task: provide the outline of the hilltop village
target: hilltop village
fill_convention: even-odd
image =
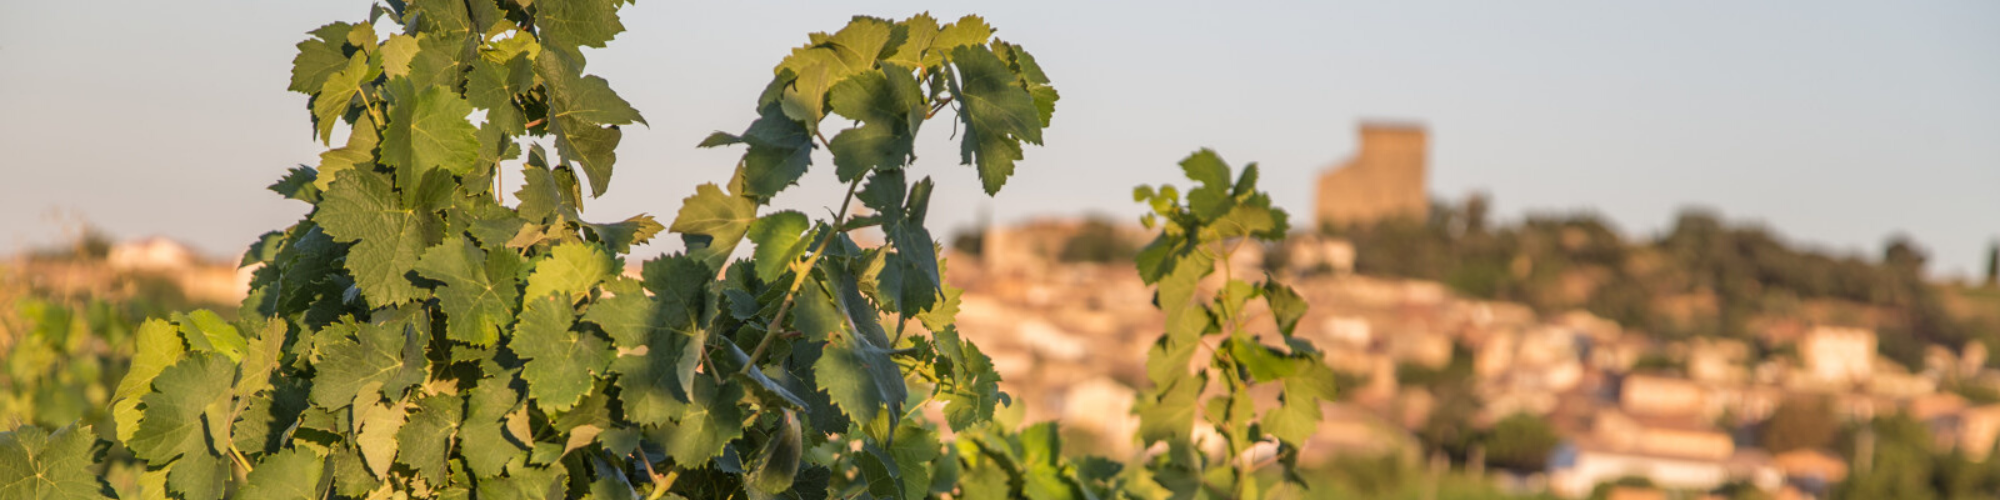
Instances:
[[[1929,452],[1985,465],[2000,432],[2000,379],[1984,342],[1917,342],[1913,357],[1906,338],[1883,339],[1882,326],[1912,336],[1894,309],[1794,292],[1795,305],[1753,308],[1730,322],[1730,292],[1706,291],[1702,283],[1645,298],[1668,318],[1617,321],[1590,312],[1618,281],[1574,258],[1543,287],[1532,286],[1541,266],[1519,254],[1504,264],[1525,302],[1470,297],[1487,280],[1447,279],[1456,283],[1398,277],[1394,264],[1357,269],[1384,248],[1425,253],[1383,243],[1385,232],[1341,231],[1337,228],[1390,220],[1440,220],[1424,188],[1426,136],[1423,128],[1404,124],[1365,124],[1358,155],[1324,175],[1314,215],[1325,230],[1298,232],[1281,246],[1242,249],[1227,262],[1239,276],[1269,272],[1293,285],[1312,306],[1298,333],[1316,343],[1343,378],[1342,401],[1327,406],[1315,442],[1304,450],[1307,461],[1383,456],[1488,475],[1515,491],[1634,498],[1751,490],[1776,498],[1826,498],[1834,486],[1869,467],[1875,422],[1892,417],[1927,430]],[[950,280],[966,290],[959,328],[993,354],[1007,391],[1028,402],[1029,419],[1057,419],[1113,457],[1142,452],[1128,438],[1139,423],[1129,411],[1136,389],[1144,380],[1145,352],[1164,326],[1134,268],[1117,257],[1151,239],[1139,229],[1101,221],[1049,220],[987,231],[951,256]],[[1551,224],[1556,246],[1587,249],[1594,236],[1588,224]],[[1643,261],[1659,256],[1641,250],[1621,260]],[[1576,299],[1543,298],[1545,287]],[[1780,290],[1781,284],[1767,279],[1762,291]],[[1514,239],[1533,242],[1525,228]]]

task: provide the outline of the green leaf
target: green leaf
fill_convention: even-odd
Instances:
[[[668,454],[682,467],[696,467],[721,454],[725,445],[743,435],[743,416],[737,402],[743,395],[741,386],[736,384],[717,385],[707,377],[696,377],[690,402],[684,414],[674,421],[658,428],[652,436],[665,447]]]
[[[1215,220],[1226,214],[1234,205],[1229,167],[1213,150],[1205,148],[1182,160],[1180,164],[1186,176],[1200,184],[1187,192],[1188,208],[1196,217],[1205,222]]]
[[[1018,82],[1005,63],[986,48],[975,46],[959,46],[951,51],[951,58],[958,71],[953,92],[960,103],[965,135],[961,143],[962,164],[975,165],[987,194],[996,194],[1013,172],[1014,162],[1022,158],[1021,140],[1040,145],[1042,124],[1032,96]]]
[[[616,355],[604,341],[593,335],[579,333],[570,328],[576,319],[567,299],[558,299],[553,295],[543,295],[527,301],[508,346],[518,355],[529,360],[523,366],[522,376],[528,383],[528,393],[536,405],[554,411],[568,410],[592,390],[594,375],[603,374]]]
[[[407,10],[417,15],[419,30],[430,33],[453,33],[460,34],[472,30],[472,21],[465,2],[449,0],[412,0]]]
[[[907,389],[895,363],[886,350],[855,339],[852,334],[839,340],[830,341],[815,364],[818,388],[826,391],[842,412],[855,422],[866,423],[875,420],[877,414],[886,407],[890,414],[890,424],[894,425],[898,418]]]
[[[445,283],[435,291],[447,321],[447,338],[478,346],[492,346],[513,319],[518,296],[516,276],[525,265],[513,251],[485,252],[470,241],[454,236],[425,252],[415,268],[420,276]]]
[[[947,422],[955,432],[965,432],[980,423],[991,421],[996,406],[1004,396],[997,385],[1001,378],[994,369],[992,362],[976,345],[962,340],[954,327],[936,331],[937,350],[943,357],[939,372],[951,374],[948,382],[940,381],[938,388]]]
[[[399,451],[397,436],[399,432],[408,422],[408,405],[400,402],[385,405],[372,402],[376,398],[371,394],[358,394],[354,405],[355,417],[360,427],[353,440],[368,468],[378,478],[387,478],[395,458]]]
[[[1227,340],[1222,348],[1227,351],[1239,366],[1250,375],[1251,381],[1260,383],[1274,381],[1290,376],[1296,369],[1293,360],[1274,350],[1239,332],[1237,335]]]
[[[655,329],[665,329],[669,326],[656,322],[656,306],[653,298],[647,296],[637,281],[626,278],[618,278],[605,286],[608,293],[593,304],[583,317],[584,321],[595,324],[609,336],[617,348],[632,349],[646,344]]]
[[[698,185],[696,194],[683,200],[681,210],[668,230],[681,234],[688,243],[689,254],[712,269],[721,269],[745,234],[752,222],[756,220],[756,202],[748,198],[724,194],[715,184]]]
[[[1158,441],[1181,442],[1188,441],[1193,430],[1195,414],[1201,391],[1206,384],[1206,373],[1195,376],[1182,376],[1169,385],[1151,390],[1144,394],[1137,409],[1140,419],[1139,437],[1144,444],[1149,445]]]
[[[934,430],[912,425],[901,425],[896,429],[894,438],[887,450],[896,463],[904,500],[920,500],[927,497],[931,489],[932,477],[932,463],[942,455],[938,436]]]
[[[288,198],[315,204],[319,201],[320,191],[315,185],[318,173],[313,169],[302,165],[289,170],[286,176],[279,181],[266,188]],[[274,232],[266,234],[277,234]]]
[[[473,111],[473,107],[448,87],[425,87],[413,100],[391,107],[390,119],[381,142],[381,163],[399,168],[399,175],[410,175],[405,181],[413,180],[436,168],[463,175],[471,171],[479,152],[478,129],[466,118]]]
[[[167,471],[167,490],[178,495],[174,497],[186,499],[210,499],[221,500],[227,489],[232,472],[230,462],[225,458],[204,453],[200,454],[185,455]]]
[[[1288,337],[1293,335],[1299,322],[1307,312],[1309,306],[1302,297],[1292,288],[1274,280],[1264,282],[1264,296],[1278,326],[1281,333]]]
[[[247,342],[236,328],[214,312],[203,309],[191,312],[184,315],[176,314],[174,320],[180,324],[183,336],[188,340],[189,346],[193,351],[211,352],[223,355],[233,361],[241,360],[247,348]]]
[[[537,299],[553,294],[560,296],[566,305],[570,299],[589,291],[596,284],[616,275],[613,258],[596,245],[579,242],[570,242],[556,246],[548,257],[537,262],[530,276],[523,296]]]
[[[880,70],[860,73],[841,81],[831,89],[829,98],[835,112],[865,124],[860,127],[843,130],[830,141],[829,148],[833,154],[838,176],[842,182],[849,182],[872,169],[898,168],[907,164],[913,155],[916,130],[925,115],[922,92],[909,69],[885,63]]]
[[[650,215],[640,214],[620,222],[604,224],[584,222],[582,226],[596,236],[598,241],[608,248],[615,254],[626,254],[631,252],[633,246],[646,243],[655,235],[666,228]]]
[[[324,145],[330,141],[332,129],[350,109],[357,94],[361,93],[361,85],[379,75],[381,68],[378,64],[370,64],[373,59],[366,53],[356,53],[341,69],[328,75],[312,99],[311,108],[314,119],[316,136]]]
[[[968,15],[955,22],[941,28],[931,45],[931,49],[942,54],[950,54],[953,49],[962,46],[982,46],[987,44],[994,30],[981,17],[974,15]],[[928,59],[926,65],[936,64],[938,60]]]
[[[416,45],[419,49],[409,61],[407,76],[408,82],[416,88],[438,87],[456,91],[464,77],[463,65],[461,59],[467,52],[466,47],[468,40],[463,34],[453,35],[433,33],[423,33],[416,36]]]
[[[118,441],[129,442],[138,428],[142,413],[138,408],[142,397],[151,391],[152,381],[164,370],[183,358],[185,349],[177,329],[169,322],[159,319],[150,319],[141,325],[136,335],[132,360],[125,377],[121,379],[114,395],[111,411],[115,420]]]
[[[346,41],[350,32],[360,27],[345,22],[337,22],[325,25],[311,32],[313,38],[297,43],[298,55],[294,57],[289,87],[291,91],[310,94],[321,89],[325,81],[333,74],[348,66],[350,58],[346,52]]]
[[[619,373],[620,400],[629,419],[640,424],[657,425],[679,417],[685,412],[696,377],[695,371],[708,335],[702,324],[703,311],[709,300],[705,289],[714,276],[705,266],[689,257],[679,255],[648,262],[643,271],[646,289],[653,293],[654,309],[648,312],[648,326],[641,331],[646,349],[645,354],[621,356],[613,364],[612,371]]]
[[[785,89],[780,100],[785,115],[804,124],[808,130],[816,129],[817,124],[825,115],[825,100],[829,88],[850,76],[871,70],[894,31],[889,23],[880,19],[856,16],[845,28],[830,36],[815,34],[813,43],[796,49],[774,70],[780,74],[790,73],[796,77],[791,86]]]
[[[325,467],[325,459],[305,449],[293,448],[265,456],[247,476],[247,483],[239,493],[240,498],[287,500],[315,500],[323,497],[318,489]]]
[[[581,61],[580,47],[603,47],[625,28],[620,22],[617,11],[622,0],[539,0],[534,3],[536,9],[535,24],[543,46],[560,51],[566,56]]]
[[[320,154],[320,163],[313,185],[321,193],[319,198],[311,202],[318,206],[332,183],[343,172],[354,170],[372,170],[375,165],[375,151],[380,140],[376,122],[370,114],[362,113],[356,121],[345,145],[340,148],[331,149]]]
[[[440,394],[425,397],[417,401],[415,411],[396,434],[398,452],[395,462],[408,466],[427,482],[436,485],[447,484],[447,460],[454,441],[463,412],[464,400],[455,396]]]
[[[766,215],[758,219],[749,226],[748,235],[755,244],[754,260],[757,277],[765,281],[774,281],[785,273],[806,251],[812,241],[802,236],[810,226],[810,221],[803,213],[787,210]]]
[[[388,307],[417,298],[420,292],[405,275],[414,268],[431,232],[432,217],[403,207],[391,189],[389,179],[381,174],[359,169],[342,175],[343,181],[335,184],[311,218],[339,243],[356,243],[348,252],[345,265],[361,290],[363,297],[371,307]]]
[[[1047,127],[1052,119],[1056,102],[1060,99],[1059,93],[1049,85],[1050,81],[1033,57],[1018,45],[1004,42],[996,42],[993,47],[997,55],[1008,62],[1011,69],[1020,76],[1020,82],[1030,93],[1040,114],[1042,127]]]
[[[469,103],[476,107],[489,110],[488,122],[501,126],[501,130],[510,136],[526,133],[524,116],[514,102],[514,96],[527,93],[533,84],[534,72],[533,63],[526,54],[516,54],[505,60],[495,60],[487,57],[475,58],[471,63],[473,69],[468,75],[466,97]]]
[[[559,223],[563,220],[579,220],[578,208],[570,202],[557,182],[552,171],[540,162],[545,157],[538,145],[533,150],[529,160],[522,168],[523,183],[521,188],[514,193],[519,202],[518,211],[521,216],[532,222],[541,223]]]
[[[570,64],[560,57],[541,57],[536,59],[535,73],[543,79],[548,97],[550,133],[555,136],[558,150],[568,159],[578,162],[589,177],[593,196],[601,196],[608,187],[616,159],[615,148],[623,134],[615,126],[635,123],[645,124],[643,117],[623,99],[610,89],[608,82],[599,77],[581,75],[581,66]]]
[[[108,483],[90,471],[103,454],[90,428],[71,425],[59,429],[52,434],[31,426],[23,426],[9,432],[0,433],[0,497],[27,500],[88,500],[114,498]]]
[[[760,115],[738,139],[749,146],[742,159],[740,173],[744,181],[740,194],[761,201],[769,199],[796,182],[805,173],[811,161],[811,152],[814,146],[810,129],[784,114],[779,105],[774,103],[764,106],[760,111]]]
[[[792,488],[798,473],[804,447],[800,421],[792,410],[781,410],[777,432],[767,441],[758,466],[746,479],[750,496],[753,500],[771,499]]]
[[[932,66],[938,61],[925,62],[925,57],[933,42],[939,33],[939,27],[936,20],[927,13],[920,13],[895,24],[903,33],[900,43],[884,61],[910,68]],[[927,54],[934,58],[941,58],[935,54]]]
[[[476,498],[483,500],[542,500],[564,498],[565,485],[567,481],[566,469],[562,467],[525,467],[511,468],[506,477],[479,482]]]
[[[634,123],[647,124],[642,115],[625,100],[612,90],[606,80],[596,75],[582,75],[578,67],[571,66],[559,59],[545,59],[537,58],[534,74],[543,79],[548,96],[551,117],[597,125],[628,125]]]
[[[258,330],[258,334],[251,339],[238,368],[239,373],[233,392],[234,397],[247,403],[264,391],[271,388],[271,375],[277,367],[288,337],[289,324],[282,320],[270,320],[253,317],[247,325]],[[260,327],[256,322],[264,322]]]
[[[316,371],[310,395],[312,403],[321,408],[332,410],[347,407],[365,387],[379,384],[380,389],[394,396],[414,382],[405,378],[403,353],[409,340],[400,322],[387,325],[338,323],[327,327],[317,334],[321,359],[313,365]]]
[[[163,370],[153,381],[154,391],[141,399],[146,407],[138,428],[126,443],[136,456],[153,463],[164,464],[184,455],[207,455],[210,449],[208,430],[221,422],[203,424],[204,412],[228,395],[235,375],[235,365],[223,356],[209,353],[191,353],[188,357]]]
[[[475,477],[485,479],[500,475],[507,463],[525,456],[528,446],[507,436],[502,421],[519,403],[519,394],[505,384],[510,378],[491,378],[483,380],[469,392],[466,414],[460,429],[460,454]]]

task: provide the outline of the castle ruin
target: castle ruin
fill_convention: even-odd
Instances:
[[[1429,201],[1426,188],[1427,150],[1426,130],[1419,124],[1373,122],[1361,125],[1359,152],[1345,164],[1322,175],[1318,182],[1315,214],[1320,227],[1342,227],[1368,224],[1391,218],[1423,218],[1428,215]]]

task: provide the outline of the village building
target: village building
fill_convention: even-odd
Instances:
[[[1319,177],[1315,212],[1317,222],[1322,228],[1369,224],[1390,218],[1412,218],[1420,220],[1427,216],[1430,202],[1426,188],[1427,152],[1427,133],[1423,126],[1403,123],[1374,122],[1361,125],[1359,151],[1351,160]]]

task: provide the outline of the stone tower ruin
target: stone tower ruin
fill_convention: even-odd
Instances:
[[[1318,182],[1316,204],[1317,223],[1322,227],[1342,227],[1368,224],[1386,219],[1404,217],[1422,219],[1428,215],[1429,203],[1426,186],[1427,152],[1426,130],[1420,125],[1404,123],[1372,122],[1361,124],[1359,152],[1348,162],[1322,175]]]

